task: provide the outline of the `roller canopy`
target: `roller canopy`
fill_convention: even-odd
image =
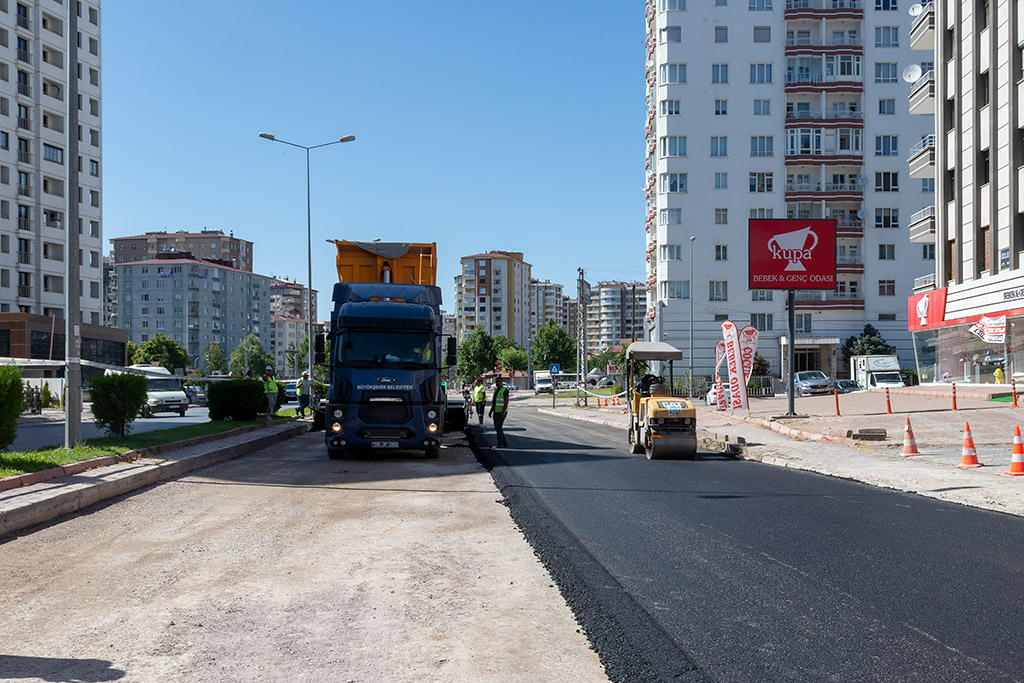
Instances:
[[[626,358],[632,360],[657,361],[681,361],[683,356],[680,350],[665,342],[634,342],[627,347],[626,354]]]

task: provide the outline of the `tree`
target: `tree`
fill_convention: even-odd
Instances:
[[[493,348],[493,340],[482,327],[477,326],[469,336],[465,338],[458,348],[457,355],[458,368],[461,378],[466,382],[471,382],[485,373],[493,369],[496,358]]]
[[[507,371],[525,371],[528,366],[528,357],[526,351],[520,348],[509,346],[498,353],[498,359],[501,361],[503,369]]]
[[[0,450],[6,449],[15,439],[17,427],[17,421],[23,409],[23,391],[20,368],[16,366],[5,366],[0,366]]]
[[[139,347],[139,345],[129,340],[126,344],[126,360],[125,365],[129,365],[134,363],[134,357]]]
[[[531,348],[532,363],[534,368],[547,368],[551,363],[559,364],[563,372],[575,372],[575,343],[565,329],[556,324],[554,320],[549,320],[546,325],[540,328],[534,337]]]
[[[225,372],[227,369],[227,359],[223,347],[217,342],[212,341],[207,343],[203,353],[203,361],[207,372]]]
[[[292,377],[294,375],[299,364],[299,360],[295,346],[294,341],[290,341],[285,355],[285,365]]]
[[[861,335],[849,337],[842,346],[844,362],[848,363],[851,357],[861,355],[890,355],[895,353],[895,347],[887,343],[876,328],[869,324],[866,324]]]
[[[758,377],[770,375],[770,364],[764,357],[759,354],[755,353],[752,363],[752,368],[751,377]]]
[[[92,379],[90,389],[94,422],[112,436],[125,436],[130,430],[131,425],[146,402],[148,382],[144,375],[124,374],[98,375]]]
[[[251,369],[255,378],[264,375],[264,367],[273,366],[273,358],[263,348],[258,337],[254,334],[250,334],[243,339],[235,350],[230,354],[229,369],[231,375],[240,376],[244,374],[247,367]],[[248,351],[248,366],[246,360],[247,356]]]
[[[608,364],[615,362],[616,353],[608,349],[607,349],[593,356],[588,361],[588,366],[591,370],[596,368],[601,370],[602,372],[606,370]]]
[[[159,333],[158,333],[138,347],[133,358],[133,364],[150,364],[155,363],[173,373],[175,369],[188,367],[189,361],[185,348],[177,342]]]
[[[491,338],[492,342],[491,344],[493,352],[496,357],[500,357],[501,353],[505,350],[510,348],[517,349],[521,347],[513,341],[504,336],[495,336]]]

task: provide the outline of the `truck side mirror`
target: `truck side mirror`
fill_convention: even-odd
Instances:
[[[457,343],[456,339],[452,337],[447,337],[446,365],[450,367],[457,365]]]
[[[314,357],[314,363],[319,364],[324,364],[326,361],[324,335],[319,334],[315,336],[314,347],[315,352]]]

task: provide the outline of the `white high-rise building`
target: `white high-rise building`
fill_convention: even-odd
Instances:
[[[643,339],[643,319],[646,308],[646,291],[642,283],[600,282],[591,288],[591,301],[587,309],[587,352],[591,355],[597,354],[619,344],[624,340]]]
[[[490,251],[461,258],[462,273],[455,278],[457,327],[460,342],[479,325],[491,336],[504,336],[525,347],[529,333],[531,265],[523,260],[523,254],[519,252]]]
[[[550,320],[561,327],[565,327],[563,304],[563,285],[544,280],[531,279],[530,288],[530,337],[534,336],[540,328],[544,326]]]
[[[648,337],[688,349],[692,296],[695,374],[710,375],[722,320],[754,325],[762,332],[759,350],[778,374],[788,326],[784,291],[748,290],[747,236],[748,218],[834,218],[837,223],[837,289],[799,293],[796,305],[796,369],[821,369],[833,375],[841,370],[841,343],[869,323],[878,328],[908,366],[914,362],[905,301],[916,277],[932,270],[934,253],[908,241],[908,218],[934,197],[934,180],[908,177],[906,152],[933,128],[930,120],[909,114],[903,72],[921,61],[921,53],[910,51],[910,15],[896,0],[722,0],[687,7],[687,0],[649,0],[647,7],[647,235]]]
[[[67,11],[77,3],[46,0],[13,0],[0,3],[0,113],[5,119],[0,131],[0,313],[27,313],[63,318],[65,301],[65,259],[80,256],[66,253],[66,234],[69,229],[78,229],[80,237],[81,322],[102,325],[104,309],[101,210],[102,206],[100,0],[84,0],[78,4],[78,113],[80,126],[78,159],[67,158]],[[80,224],[66,226],[68,169],[78,169]]]
[[[918,279],[909,303],[910,327],[914,332],[921,381],[1009,382],[1011,378],[1024,379],[1024,187],[1024,126],[1022,100],[1024,27],[1018,3],[1002,0],[967,3],[938,0],[914,8],[911,44],[933,67],[924,70],[910,88],[910,110],[934,121],[934,134],[911,149],[908,156],[911,175],[936,179],[936,192],[911,219],[910,238],[937,255],[934,272]],[[1005,335],[972,333],[971,328],[985,317],[994,328],[1005,325]]]

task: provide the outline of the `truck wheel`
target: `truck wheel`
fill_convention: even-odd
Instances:
[[[333,460],[339,460],[344,459],[346,455],[346,451],[343,449],[332,448],[328,448],[327,451],[329,458]]]
[[[148,418],[152,417],[152,413],[148,405],[144,404],[141,409],[141,413],[143,418]]]
[[[180,417],[184,418],[186,415],[186,409],[183,408],[183,409],[179,411],[179,413]]]
[[[440,454],[440,448],[438,447],[436,448],[430,448],[425,450],[425,458],[430,459],[435,459],[439,458]]]

